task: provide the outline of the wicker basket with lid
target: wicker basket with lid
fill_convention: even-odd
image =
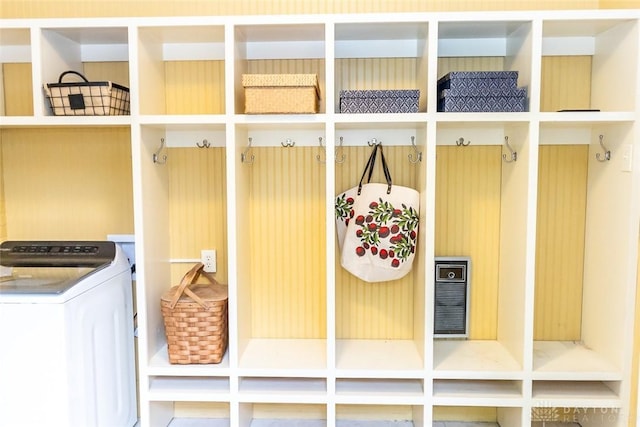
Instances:
[[[180,285],[172,287],[161,296],[161,310],[163,315],[168,348],[169,363],[174,364],[205,364],[220,363],[226,351],[228,336],[227,312],[228,300],[227,286],[219,284],[211,275],[203,272],[203,264],[198,262],[182,279]],[[196,282],[202,274],[210,283],[202,284]]]

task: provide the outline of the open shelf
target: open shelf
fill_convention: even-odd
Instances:
[[[612,389],[619,388],[620,384],[619,382],[608,383],[595,381],[534,381],[533,386],[533,396],[534,406],[542,405],[547,406],[584,408],[619,408],[621,405],[621,399],[618,393]]]
[[[348,373],[355,376],[362,376],[383,377],[388,375],[398,377],[410,377],[420,373],[423,367],[423,362],[415,342],[408,340],[353,340],[344,339],[336,341],[336,367],[342,376]]]
[[[449,378],[472,379],[492,378],[499,379],[516,379],[521,377],[522,367],[513,357],[506,348],[497,341],[487,340],[470,340],[466,341],[450,340],[436,340],[434,344],[434,377],[445,379]]]
[[[424,397],[424,390],[423,381],[418,379],[339,379],[336,380],[336,401],[339,403],[364,404],[406,404],[410,403],[417,404],[422,404]]]
[[[321,339],[282,339],[254,338],[249,341],[241,355],[239,362],[240,369],[248,375],[270,373],[274,375],[287,376],[301,375],[306,376],[322,376],[327,369],[326,360],[326,341]]]
[[[151,400],[156,401],[186,401],[193,402],[197,401],[210,402],[225,402],[229,401],[230,395],[230,381],[228,377],[182,377],[161,376],[157,377],[151,377],[149,383],[149,395]]]
[[[433,396],[434,404],[441,405],[465,405],[471,403],[477,406],[493,406],[516,407],[523,406],[522,381],[492,380],[454,380],[444,379],[440,380],[436,379],[433,385]]]
[[[622,379],[620,370],[614,365],[599,354],[580,343],[561,341],[535,341],[534,345],[533,362],[533,375],[535,380],[585,380],[618,381]]]
[[[327,403],[327,382],[324,378],[258,377],[241,377],[239,380],[239,398],[241,402],[280,403],[312,404]]]

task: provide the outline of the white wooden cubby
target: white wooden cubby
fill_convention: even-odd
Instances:
[[[378,407],[403,408],[415,426],[431,426],[435,407],[493,407],[502,427],[529,426],[538,408],[590,409],[594,415],[581,420],[583,426],[626,426],[629,419],[638,231],[640,211],[640,10],[595,11],[375,14],[337,15],[2,20],[0,27],[1,62],[31,62],[34,116],[2,116],[0,127],[86,127],[122,126],[130,128],[133,170],[139,338],[140,426],[181,425],[173,406],[182,402],[209,402],[221,412],[220,426],[247,427],[267,408],[303,413],[311,407],[320,425],[333,426],[347,414],[385,414]],[[412,136],[422,157],[416,173],[421,196],[419,249],[414,272],[413,339],[404,340],[336,339],[334,212],[335,163],[327,161],[324,174],[326,189],[324,242],[326,252],[318,261],[326,275],[326,324],[321,338],[253,338],[251,331],[251,285],[249,243],[261,235],[250,235],[242,225],[250,197],[241,159],[250,137],[260,146],[277,146],[283,135],[294,135],[303,147],[323,139],[328,160],[333,158],[340,136],[346,145],[363,145],[373,137],[407,146]],[[166,169],[151,160],[161,140],[190,139],[208,139],[226,150],[228,224],[229,348],[221,364],[180,366],[168,364],[159,300],[170,284],[168,177]],[[495,340],[434,340],[433,333],[435,146],[452,144],[462,133],[473,135],[477,144],[501,145],[507,135],[518,155],[517,162],[503,163],[500,228],[498,326]],[[539,146],[566,142],[589,145],[581,342],[537,341],[533,340],[538,150]],[[438,58],[451,57],[503,56],[505,70],[519,71],[519,85],[528,87],[529,111],[516,113],[437,113]],[[242,77],[252,59],[321,59],[321,108],[317,115],[244,115]],[[127,61],[130,73],[131,115],[118,117],[53,117],[47,107],[41,85],[56,80],[61,72],[91,61]],[[403,57],[415,59],[414,82],[421,90],[418,114],[338,114],[338,91],[349,88],[341,61],[345,59]],[[221,114],[166,114],[164,60],[224,60],[225,108]],[[541,65],[543,55],[592,55],[591,108],[601,111],[558,112],[540,111]],[[599,135],[605,135],[612,160],[599,163]]]

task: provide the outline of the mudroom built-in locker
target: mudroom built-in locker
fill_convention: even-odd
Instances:
[[[640,83],[639,62],[640,18],[636,11],[537,12],[526,17],[514,12],[365,15],[306,15],[292,23],[279,16],[78,20],[5,20],[1,32],[4,102],[1,135],[0,237],[4,239],[101,239],[110,234],[135,234],[139,264],[137,278],[141,425],[178,425],[192,416],[244,427],[264,419],[310,418],[329,426],[345,420],[402,420],[419,427],[437,421],[487,421],[510,427],[538,421],[541,413],[570,414],[586,411],[582,426],[627,426],[632,410],[632,358],[640,201],[638,172]],[[368,284],[342,269],[335,234],[334,196],[358,183],[372,143],[382,143],[395,184],[420,191],[420,229],[413,271],[398,281]],[[169,365],[159,303],[160,295],[177,283],[203,249],[216,249],[216,279],[229,286],[229,349],[220,365]],[[528,88],[526,112],[466,113],[437,111],[437,79],[452,71],[503,71],[518,70],[520,86]],[[111,80],[132,88],[131,116],[68,118],[49,115],[41,85],[54,80],[68,67],[75,67],[91,80]],[[294,74],[317,74],[320,94],[318,115],[245,115],[242,74]],[[470,258],[468,333],[464,339],[433,338],[434,257]],[[420,88],[419,111],[411,114],[340,114],[339,94],[342,89],[396,89]],[[611,93],[611,81],[625,81],[629,90]],[[52,57],[57,67],[43,66]],[[372,178],[381,183],[381,169]]]

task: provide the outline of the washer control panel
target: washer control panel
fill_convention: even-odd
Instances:
[[[7,241],[0,244],[0,265],[7,267],[13,266],[18,267],[29,267],[33,266],[50,267],[96,267],[113,261],[116,253],[115,243],[108,241]]]

